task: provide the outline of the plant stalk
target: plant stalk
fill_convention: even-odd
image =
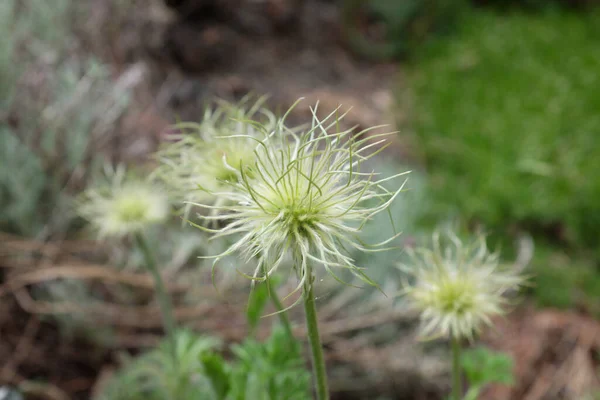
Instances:
[[[303,290],[305,313],[306,323],[309,342],[312,353],[312,360],[315,385],[317,396],[317,400],[328,400],[329,396],[326,370],[322,348],[318,327],[318,322],[312,283],[313,280],[312,269],[309,265],[306,269],[307,277],[304,283]]]
[[[172,304],[162,278],[158,270],[155,258],[142,233],[135,234],[136,243],[142,251],[145,262],[146,269],[149,271],[153,278],[156,297],[159,305],[165,331],[169,339],[173,356],[176,362],[175,335],[176,325],[173,313]]]
[[[461,352],[461,348],[460,341],[457,337],[452,337],[451,343],[452,351],[452,394],[453,392],[452,400],[462,400],[462,371],[460,362]]]
[[[288,317],[287,312],[283,311],[284,307],[276,291],[276,289],[271,287],[268,278],[265,283],[269,286],[269,294],[275,308],[278,312],[278,316],[282,325],[286,332],[286,333],[290,339],[294,338],[292,329],[290,321]]]

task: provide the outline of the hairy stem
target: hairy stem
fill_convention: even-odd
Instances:
[[[275,288],[272,288],[268,279],[267,279],[265,284],[269,285],[269,294],[275,308],[278,312],[278,316],[282,325],[286,332],[286,333],[290,339],[294,338],[292,329],[290,321],[288,317],[287,312],[283,311],[284,307],[280,299],[279,298]]]
[[[306,322],[308,337],[312,353],[312,358],[313,370],[317,395],[317,400],[328,400],[329,398],[326,370],[322,348],[318,327],[318,322],[312,283],[313,279],[312,270],[310,266],[306,268],[307,277],[303,286],[303,292]]]
[[[161,313],[165,331],[171,343],[173,357],[175,358],[175,336],[176,324],[174,318],[171,302],[162,278],[158,270],[155,258],[143,235],[139,233],[135,235],[135,240],[143,254],[146,268],[152,276],[154,281],[155,292]]]
[[[452,394],[453,392],[452,400],[462,400],[462,373],[460,362],[461,349],[460,340],[457,338],[453,337],[451,342],[452,350]]]

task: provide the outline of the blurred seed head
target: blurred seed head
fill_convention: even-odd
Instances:
[[[518,289],[524,282],[524,278],[515,271],[500,267],[498,253],[489,253],[484,236],[480,236],[466,245],[453,233],[449,231],[443,235],[443,244],[439,232],[433,235],[433,249],[424,248],[408,249],[413,259],[412,265],[402,267],[413,277],[412,282],[404,284],[404,293],[412,306],[421,312],[421,324],[420,335],[424,340],[440,337],[448,337],[472,339],[481,329],[483,325],[491,325],[491,316],[503,314],[508,303],[507,292]]]
[[[206,110],[201,123],[180,123],[175,126],[179,134],[174,137],[175,141],[164,146],[156,155],[161,164],[154,175],[167,186],[174,201],[189,213],[191,202],[201,202],[205,204],[212,204],[224,199],[214,194],[230,187],[230,183],[236,183],[239,177],[238,169],[254,164],[256,139],[260,140],[273,130],[276,123],[275,116],[263,107],[264,97],[251,104],[248,98],[237,104],[221,102],[218,107]]]
[[[163,222],[169,217],[170,205],[164,189],[154,183],[127,175],[124,167],[120,166],[113,170],[106,168],[106,177],[108,182],[87,189],[79,199],[78,212],[82,217],[90,222],[101,238],[110,237],[118,238],[142,231],[152,225]]]

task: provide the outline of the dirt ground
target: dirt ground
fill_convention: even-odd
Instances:
[[[524,307],[504,319],[499,319],[492,330],[484,337],[484,341],[494,348],[511,354],[515,361],[516,385],[512,388],[497,386],[491,387],[485,394],[484,398],[489,400],[520,399],[526,400],[567,399],[592,399],[600,393],[600,322],[590,317],[572,312],[562,312],[554,310],[536,310],[532,307]]]

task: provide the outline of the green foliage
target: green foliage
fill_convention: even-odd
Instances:
[[[513,370],[513,361],[510,355],[503,353],[493,352],[484,347],[477,347],[466,351],[462,354],[461,361],[461,365],[469,384],[469,390],[465,396],[465,400],[476,400],[481,390],[487,385],[493,383],[499,383],[511,386],[514,382]]]
[[[155,349],[133,360],[107,387],[98,400],[131,400],[144,399],[159,400],[170,399],[193,400],[217,400],[223,389],[218,383],[228,374],[225,368],[223,360],[212,351],[219,344],[215,339],[197,336],[188,331],[179,331],[175,338],[177,362],[174,362],[170,348],[171,342],[167,340]],[[215,385],[212,378],[218,379]]]
[[[15,45],[15,41],[13,33],[14,28],[12,23],[14,18],[16,0],[6,0],[0,3],[0,93],[2,93],[0,100],[0,113],[10,105],[14,93],[15,81],[18,75],[18,71],[13,65],[12,59]]]
[[[344,0],[342,7],[342,16],[344,30],[350,45],[357,53],[368,58],[377,59],[386,59],[398,57],[411,52],[433,34],[447,32],[455,27],[461,14],[467,10],[468,0],[412,0],[400,1],[378,0]],[[384,37],[376,39],[367,37],[369,29],[362,27],[365,23],[383,26],[385,32]]]
[[[257,328],[262,312],[266,305],[269,299],[269,288],[277,285],[272,285],[273,279],[270,280],[264,283],[259,283],[255,285],[249,297],[247,306],[246,315],[249,327],[252,333]]]
[[[600,113],[600,90],[600,59],[597,44],[600,37],[600,13],[595,10],[583,15],[550,11],[534,14],[515,12],[500,15],[487,11],[478,11],[465,20],[457,37],[450,41],[440,40],[422,49],[408,76],[412,114],[412,135],[407,135],[430,174],[429,188],[431,207],[428,217],[434,221],[460,217],[471,223],[480,223],[504,243],[515,231],[524,230],[532,233],[536,243],[559,244],[564,250],[549,252],[544,244],[536,250],[532,264],[533,286],[531,290],[540,305],[567,307],[578,305],[597,312],[597,291],[600,286],[600,275],[595,265],[600,257],[600,180],[595,178],[600,168]],[[560,256],[567,251],[571,257]]]
[[[15,0],[8,0],[9,3],[19,4],[15,11],[16,21],[15,31],[14,32],[16,36],[15,40],[21,40],[27,43],[28,50],[35,53],[40,52],[52,52],[59,53],[66,49],[69,45],[70,31],[73,26],[72,22],[75,16],[76,6],[71,0],[57,0],[52,3],[40,3],[34,0],[22,0],[15,2]]]
[[[15,390],[6,386],[0,386],[0,395],[2,395],[1,399],[4,400],[24,400],[24,398],[22,394]]]
[[[572,256],[565,252],[544,246],[537,246],[536,256],[532,264],[532,272],[535,277],[535,283],[530,289],[536,300],[537,305],[541,307],[571,308],[576,307],[590,312],[595,315],[600,315],[600,305],[598,301],[598,293],[600,293],[600,275],[595,267],[584,254],[579,256]]]
[[[229,362],[216,352],[218,341],[212,338],[199,336],[189,331],[179,331],[175,337],[175,358],[171,349],[172,341],[166,339],[161,345],[147,353],[138,357],[124,367],[96,400],[140,400],[144,399],[211,400],[278,400],[284,398],[288,400],[302,400],[310,398],[310,374],[305,367],[300,344],[284,326],[276,326],[267,340],[263,343],[247,338],[243,343],[232,346],[231,352],[235,358]],[[277,278],[273,277],[269,282],[274,285],[258,284],[249,299],[247,316],[250,329],[254,331],[269,297],[269,292],[277,284]]]
[[[140,400],[144,399],[157,400],[171,399],[184,400],[279,400],[284,398],[290,400],[302,400],[310,398],[310,375],[304,367],[299,343],[292,338],[281,328],[275,328],[271,336],[264,344],[250,339],[231,348],[237,359],[227,363],[215,350],[218,342],[211,338],[198,336],[188,331],[179,332],[176,338],[177,360],[174,364],[168,341],[164,341],[159,347],[133,360],[112,380],[97,400]]]
[[[289,337],[283,328],[277,327],[273,332],[268,341],[264,343],[260,343],[253,340],[246,340],[242,345],[234,346],[233,351],[237,358],[237,363],[232,370],[231,381],[231,391],[226,400],[251,400],[255,399],[274,400],[284,399],[291,400],[299,400],[310,399],[310,374],[305,370],[301,352],[300,343]]]
[[[73,216],[69,211],[71,198],[67,187],[77,180],[76,176],[81,176],[84,169],[90,169],[98,159],[90,150],[95,138],[106,133],[107,126],[111,126],[127,105],[127,92],[111,87],[107,69],[94,61],[84,64],[77,61],[58,66],[48,87],[50,97],[46,104],[25,103],[14,113],[20,124],[16,127],[0,126],[0,146],[2,153],[3,167],[0,176],[0,229],[34,237],[44,229],[63,230]]]
[[[477,386],[481,386],[491,383],[500,383],[508,385],[515,383],[512,370],[513,366],[513,361],[510,355],[504,353],[494,352],[484,347],[477,347],[468,350],[463,353],[461,360],[461,364],[463,368],[470,385]]]
[[[479,11],[463,25],[461,33],[454,41],[440,41],[422,51],[419,64],[410,72],[410,83],[414,96],[414,131],[416,142],[429,169],[437,217],[455,213],[493,228],[502,228],[514,224],[542,228],[557,222],[565,228],[567,241],[594,247],[600,246],[600,205],[596,200],[600,195],[600,180],[592,178],[600,168],[600,149],[597,138],[600,133],[600,91],[589,89],[600,86],[600,52],[596,51],[600,34],[600,13],[590,13],[584,16],[549,13],[532,16],[517,13],[501,16]]]
[[[39,160],[31,150],[24,146],[8,127],[0,127],[0,156],[3,164],[0,170],[0,227],[4,230],[9,230],[26,233],[41,230],[40,217],[37,211],[44,199],[44,191],[45,181],[42,166]]]
[[[0,91],[3,95],[0,101],[0,110],[4,111],[11,105],[16,88],[17,80],[23,71],[27,62],[40,56],[48,58],[56,58],[68,45],[67,39],[70,26],[69,17],[74,7],[70,0],[57,0],[51,4],[47,3],[40,3],[33,0],[3,0],[0,6]]]
[[[583,10],[589,7],[595,6],[599,4],[597,0],[474,0],[475,3],[496,7],[499,9],[513,8],[512,9],[518,8],[530,11],[538,11],[542,10],[563,8],[564,9],[574,9]]]

